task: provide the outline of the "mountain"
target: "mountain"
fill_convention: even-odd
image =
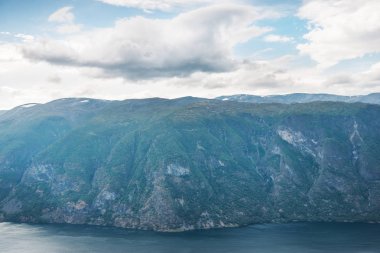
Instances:
[[[380,93],[373,93],[368,95],[354,96],[343,96],[328,94],[317,94],[297,93],[292,94],[282,95],[259,96],[243,94],[217,97],[216,99],[227,101],[247,102],[254,103],[283,103],[287,104],[296,103],[306,103],[319,101],[342,102],[353,103],[358,102],[376,104],[380,104]]]
[[[187,97],[173,100],[155,98],[138,100],[110,101],[81,98],[60,99],[46,104],[35,104],[17,107],[0,115],[0,220],[39,223],[65,223],[102,225],[163,231],[171,231],[238,226],[254,223],[302,221],[353,221],[380,222],[380,105],[359,103],[321,102],[294,104],[257,104]]]

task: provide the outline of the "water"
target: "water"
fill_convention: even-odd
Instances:
[[[365,253],[380,252],[380,224],[363,224],[359,223],[353,224],[343,223],[303,223],[285,224],[255,225],[243,228],[225,229],[202,231],[194,231],[182,233],[161,233],[102,227],[67,225],[34,225],[7,223],[0,223],[0,252],[21,253],[25,252],[30,253],[82,253],[88,252],[95,253],[99,252],[114,253],[122,252],[139,253],[152,253],[156,252],[175,253],[200,253],[204,252],[211,253],[223,253],[227,252],[240,253],[250,252],[257,253],[300,253],[338,252],[351,253],[356,252]]]

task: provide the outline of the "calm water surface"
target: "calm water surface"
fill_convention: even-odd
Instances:
[[[356,252],[365,253],[380,252],[380,224],[372,224],[306,223],[259,225],[255,225],[243,228],[225,229],[179,233],[160,233],[100,227],[68,225],[34,225],[7,223],[0,223],[0,252],[21,253],[52,253],[57,252],[61,253],[88,252],[95,253],[99,252],[114,253],[122,252],[139,253],[152,253],[157,252],[174,253],[200,253],[204,252],[211,253],[223,253],[227,252],[240,253],[246,252],[265,253],[275,253],[280,252],[293,253],[306,252],[317,253],[321,252],[348,253]]]

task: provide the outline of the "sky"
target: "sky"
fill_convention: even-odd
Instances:
[[[69,97],[84,97],[106,99],[118,99],[157,97],[173,98],[185,96],[212,97],[236,94],[266,95],[296,93],[330,93],[344,95],[362,95],[380,91],[380,0],[372,0],[192,0],[0,0],[0,109],[8,109],[26,103],[44,103],[54,99]]]

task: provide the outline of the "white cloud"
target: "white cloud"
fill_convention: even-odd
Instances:
[[[24,34],[18,33],[19,34],[15,34],[14,37],[18,38],[25,42],[32,41],[34,40],[34,37],[33,36],[28,34]]]
[[[245,61],[238,66],[235,70],[229,72],[217,73],[194,73],[189,79],[185,80],[190,86],[199,85],[209,89],[233,87],[244,90],[272,90],[285,87],[289,88],[294,84],[291,76],[286,69],[276,66],[275,62],[261,61]]]
[[[0,32],[0,43],[6,41],[21,41],[27,43],[27,42],[31,42],[34,40],[34,36],[29,34],[19,33],[4,32]],[[1,39],[4,38],[4,40]]]
[[[355,90],[366,89],[368,90],[373,89],[378,92],[380,87],[380,62],[377,62],[369,67],[367,70],[361,72],[355,73],[346,72],[333,75],[326,80],[325,84],[329,86],[336,87],[342,87],[349,88]]]
[[[66,23],[70,23],[74,22],[75,18],[74,14],[71,12],[73,8],[74,7],[68,6],[61,8],[56,11],[49,16],[48,19],[49,22]]]
[[[346,95],[361,94],[380,91],[380,63],[374,64],[365,70],[362,64],[360,70],[348,71],[341,66],[333,72],[311,66],[309,55],[325,66],[348,58],[359,57],[357,52],[376,52],[379,32],[375,32],[378,23],[362,19],[361,24],[358,17],[349,13],[364,12],[359,8],[342,8],[334,13],[328,8],[333,2],[318,1],[316,5],[328,12],[308,10],[305,6],[317,1],[309,0],[299,12],[310,21],[310,31],[306,37],[307,43],[298,46],[304,56],[287,56],[269,60],[256,60],[266,58],[259,55],[274,49],[268,48],[253,53],[250,59],[243,60],[234,55],[235,46],[257,36],[264,36],[264,40],[274,42],[291,42],[291,38],[281,35],[272,34],[265,36],[271,29],[257,25],[258,20],[276,17],[276,13],[246,5],[212,5],[180,14],[173,18],[159,19],[140,17],[134,17],[118,20],[113,27],[80,31],[81,26],[75,23],[75,17],[70,7],[61,18],[55,17],[52,21],[57,32],[66,34],[55,39],[33,35],[0,32],[6,42],[0,42],[0,109],[33,102],[46,102],[50,100],[65,97],[88,97],[110,99],[140,98],[157,96],[172,98],[182,96],[214,97],[226,94],[246,93],[262,95],[298,92],[325,92]],[[377,20],[378,16],[372,14],[375,7],[374,1],[365,1],[360,4],[371,8],[366,16],[370,19]],[[341,6],[357,3],[337,0],[335,4]],[[169,9],[187,6],[184,0],[181,6],[168,1],[171,5]],[[135,1],[137,7],[145,1]],[[145,7],[140,8],[160,9],[161,7]],[[368,48],[363,46],[363,41],[367,42]],[[342,16],[350,19],[341,21]]]
[[[30,59],[45,61],[57,64],[98,68],[103,71],[103,75],[120,76],[136,79],[164,76],[178,76],[187,75],[197,71],[212,72],[227,71],[234,67],[235,63],[233,52],[234,46],[266,32],[271,29],[252,25],[256,20],[266,18],[266,14],[250,6],[225,4],[205,7],[181,14],[171,19],[150,19],[142,17],[134,17],[117,21],[114,27],[84,32],[75,36],[69,36],[61,40],[42,39],[25,45],[23,54]]]
[[[100,97],[114,99],[126,97],[126,94],[135,94],[128,90],[135,87],[126,85],[120,79],[96,79],[83,75],[78,69],[67,67],[56,66],[46,63],[41,63],[31,62],[25,59],[19,49],[19,43],[0,43],[0,109],[8,109],[21,104],[36,102],[47,102],[51,100],[66,97],[79,97],[77,96]],[[141,89],[146,89],[142,86]]]
[[[380,87],[380,62],[373,64],[369,69],[369,70],[364,72],[363,74],[366,78],[367,79],[369,84],[378,85],[376,86]]]
[[[273,34],[269,34],[271,35],[268,35],[264,37],[264,41],[269,42],[290,42],[294,40],[294,38],[292,37],[280,35]]]
[[[378,80],[380,76],[380,64],[375,64],[366,71],[359,73],[351,73],[355,78],[352,83],[332,84],[327,84],[325,75],[314,68],[305,67],[302,63],[296,63],[301,66],[294,65],[298,60],[296,56],[287,56],[265,61],[248,60],[237,64],[233,70],[225,72],[215,73],[195,72],[187,76],[180,76],[128,81],[122,78],[109,78],[103,79],[89,75],[95,68],[79,68],[67,66],[58,66],[43,62],[32,62],[24,58],[19,49],[19,43],[0,43],[0,109],[7,109],[21,104],[37,102],[45,102],[64,97],[87,97],[107,99],[123,99],[132,98],[159,97],[171,98],[185,96],[214,97],[227,94],[245,93],[262,95],[298,92],[326,92],[347,95],[361,94],[373,92],[380,88],[380,84]]]
[[[160,10],[161,11],[170,11],[175,9],[193,6],[199,6],[205,4],[233,2],[226,0],[222,1],[208,0],[194,0],[190,1],[186,0],[96,0],[108,4],[119,6],[135,8],[142,9],[148,11]]]
[[[174,12],[180,12],[186,10],[194,9],[202,7],[214,5],[229,4],[233,4],[248,5],[250,0],[190,0],[192,1],[186,0],[96,0],[96,1],[116,6],[134,8],[140,9],[146,12],[150,13],[155,11]],[[270,16],[274,18],[282,17],[289,14],[289,5],[282,5],[280,4],[270,8],[261,8],[259,13],[263,16]]]
[[[56,30],[59,33],[64,34],[68,34],[77,33],[81,31],[82,25],[78,24],[75,24],[75,16],[72,12],[73,7],[69,6],[67,6],[57,10],[48,17],[48,21],[51,22],[58,23]]]
[[[68,34],[77,33],[81,31],[82,25],[76,24],[63,24],[57,27],[57,32],[63,34]]]
[[[309,31],[304,37],[308,42],[298,45],[300,52],[308,55],[322,67],[330,67],[344,60],[358,58],[370,53],[376,53],[380,52],[380,17],[379,13],[380,7],[380,1],[376,0],[353,1],[347,0],[309,0],[304,2],[303,6],[299,9],[298,14],[299,18],[306,19],[309,23]]]
[[[22,59],[22,57],[18,51],[17,49],[17,45],[10,43],[1,43],[0,41],[0,62],[11,62],[16,61]],[[6,65],[5,68],[1,69],[0,72],[6,70]]]

